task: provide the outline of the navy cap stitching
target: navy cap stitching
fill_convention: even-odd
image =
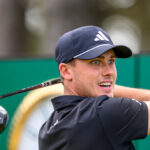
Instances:
[[[108,45],[111,45],[109,44],[102,44],[104,45],[99,45],[87,50],[86,51],[79,54],[73,57],[74,58],[76,58],[92,50],[96,48]]]

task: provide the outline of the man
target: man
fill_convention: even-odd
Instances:
[[[53,99],[54,111],[49,119],[42,125],[39,135],[39,150],[133,150],[134,148],[131,141],[135,139],[144,138],[150,133],[150,125],[149,121],[150,103],[149,101],[143,102],[126,98],[114,98],[125,92],[117,92],[120,90],[130,90],[135,92],[135,90],[115,85],[117,74],[115,63],[116,58],[126,58],[131,56],[132,54],[131,50],[127,47],[113,44],[108,34],[100,28],[95,26],[85,26],[73,30],[64,34],[58,41],[56,48],[56,61],[58,62],[60,74],[62,78],[64,86],[64,96],[60,96]],[[127,96],[133,97],[132,93],[127,92]]]

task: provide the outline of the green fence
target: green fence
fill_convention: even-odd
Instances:
[[[1,60],[0,63],[0,95],[8,93],[19,89],[37,84],[52,78],[58,77],[59,75],[56,62],[52,59],[24,59],[20,60]],[[135,56],[129,59],[118,59],[116,63],[117,65],[118,72],[118,76],[117,83],[120,84],[133,87],[137,87],[150,89],[150,85],[147,83],[150,83],[150,71],[149,67],[150,61],[150,55],[142,55],[138,56]],[[12,118],[17,108],[26,94],[28,93],[26,92],[27,93],[22,93],[14,96],[3,99],[0,100],[0,105],[2,106],[8,111],[10,119],[9,122],[7,129],[1,134],[0,135],[0,150],[7,150],[7,145],[8,133],[10,128]],[[137,150],[145,150],[149,149],[150,145],[150,140],[148,136],[146,139],[142,140],[134,141]]]

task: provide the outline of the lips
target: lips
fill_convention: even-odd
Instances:
[[[113,86],[114,88],[113,84],[113,80],[109,80],[105,81],[102,81],[98,83],[98,88],[99,86],[98,90],[101,95],[106,95],[112,97],[113,97]]]
[[[100,82],[99,85],[101,87],[111,87],[112,83],[112,81],[102,81],[104,82]]]

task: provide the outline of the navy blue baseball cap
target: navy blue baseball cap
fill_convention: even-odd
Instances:
[[[68,32],[62,35],[59,39],[56,45],[55,54],[55,58],[58,64],[62,63],[66,63],[76,58],[81,59],[92,59],[97,57],[101,55],[111,49],[113,49],[116,55],[116,57],[121,58],[127,58],[131,56],[133,54],[132,53],[131,49],[126,46],[122,45],[114,45],[110,37],[103,29],[96,26],[83,26]]]

